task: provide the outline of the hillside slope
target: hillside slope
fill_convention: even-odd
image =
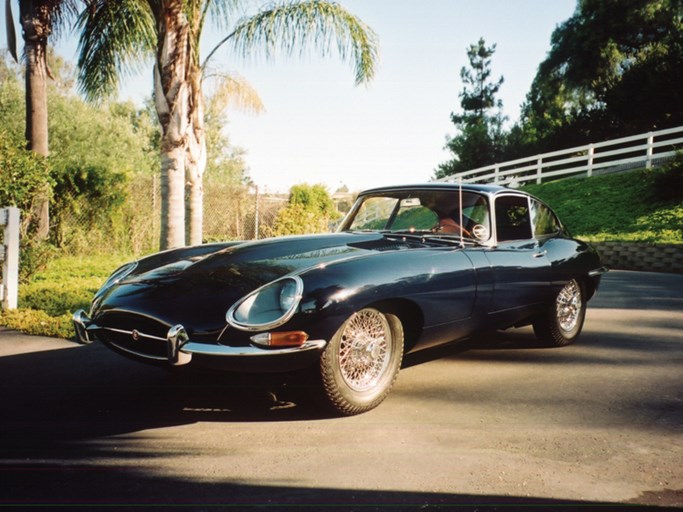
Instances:
[[[680,188],[681,174],[672,172],[639,170],[630,172],[582,179],[565,179],[537,185],[528,185],[523,188],[546,202],[554,209],[573,236],[591,241],[640,241],[664,243],[683,243],[683,192]]]

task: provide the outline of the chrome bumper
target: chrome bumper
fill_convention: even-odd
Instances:
[[[597,277],[602,275],[608,272],[609,270],[607,267],[603,266],[602,267],[592,270],[588,272],[589,277]]]
[[[110,342],[106,343],[123,352],[136,358],[158,363],[165,362],[173,366],[181,366],[190,363],[195,356],[206,361],[213,359],[221,360],[234,358],[244,361],[245,357],[252,362],[257,362],[262,359],[276,359],[306,355],[316,358],[326,345],[326,340],[309,340],[299,347],[272,349],[250,346],[232,347],[223,345],[194,342],[190,340],[184,327],[179,324],[170,328],[165,338],[158,337],[137,332],[99,326],[93,323],[83,310],[78,310],[72,317],[78,342],[84,344],[89,344],[93,342],[97,331],[107,331],[141,337],[166,344],[166,357],[162,357],[143,353]],[[219,361],[218,365],[208,364],[202,366],[221,366]]]

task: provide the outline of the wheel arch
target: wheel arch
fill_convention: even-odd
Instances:
[[[424,324],[424,316],[420,307],[415,303],[406,299],[394,298],[396,299],[385,299],[367,305],[366,307],[376,308],[384,313],[389,313],[397,316],[401,322],[404,332],[404,352],[407,352],[415,346],[421,337]]]
[[[587,275],[585,275],[578,278],[577,279],[583,290],[585,297],[586,301],[590,300],[597,291],[597,285],[594,279]]]

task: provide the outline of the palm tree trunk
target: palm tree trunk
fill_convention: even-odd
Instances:
[[[188,134],[189,135],[186,158],[186,176],[187,180],[186,203],[188,221],[186,229],[186,240],[189,245],[198,245],[202,243],[203,229],[203,176],[206,166],[207,159],[204,123],[204,100],[201,85],[201,71],[198,67],[193,66],[190,79],[191,89],[191,100],[190,104],[191,116],[191,128]]]
[[[48,74],[46,56],[49,27],[44,25],[50,21],[41,19],[29,8],[22,6],[21,17],[25,47],[26,73],[25,77],[26,91],[26,137],[28,149],[44,157],[48,157],[48,125],[47,82]],[[50,187],[46,182],[41,188],[34,201],[32,213],[36,227],[36,238],[43,240],[48,237],[50,220],[49,215]]]
[[[201,174],[196,165],[191,165],[188,161],[186,171],[188,181],[186,195],[186,206],[188,221],[186,227],[186,241],[188,245],[198,245],[202,243],[203,231],[203,180]]]
[[[26,41],[25,51],[26,55],[26,74],[25,78],[26,88],[26,137],[28,148],[38,154],[48,156],[48,128],[47,89],[47,69],[45,57],[46,46],[44,41]]]
[[[161,152],[161,225],[160,246],[162,250],[185,246],[185,150],[191,126],[189,108],[190,90],[188,80],[188,70],[190,61],[189,26],[182,8],[182,0],[167,0],[161,15],[157,18],[158,28],[157,55],[155,70],[155,104],[162,129]]]

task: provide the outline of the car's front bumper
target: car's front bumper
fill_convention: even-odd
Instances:
[[[165,338],[143,333],[110,327],[99,326],[91,320],[82,309],[72,315],[77,339],[81,344],[89,344],[97,339],[114,350],[130,358],[147,363],[166,366],[180,366],[189,365],[222,370],[254,372],[280,372],[297,370],[308,367],[318,361],[323,350],[328,342],[324,340],[307,340],[302,346],[282,348],[266,348],[253,345],[245,346],[231,346],[196,342],[191,340],[182,325],[171,326]],[[159,350],[151,351],[137,348],[135,343],[140,340],[151,345],[157,344]],[[116,339],[127,339],[126,343],[117,342]],[[108,335],[115,334],[116,338]]]

